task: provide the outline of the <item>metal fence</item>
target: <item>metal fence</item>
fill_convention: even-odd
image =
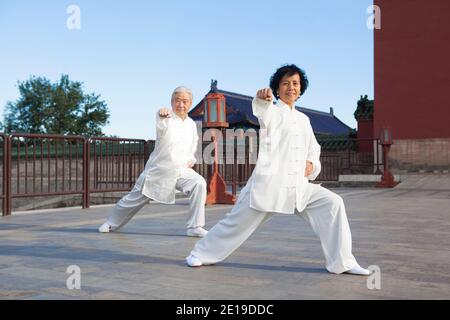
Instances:
[[[81,194],[85,196],[86,192],[86,173],[84,164],[86,160],[86,143],[85,138],[78,136],[46,135],[37,134],[13,134],[5,138],[6,145],[4,149],[6,156],[5,166],[7,169],[5,173],[6,180],[5,182],[6,190],[3,215],[11,214],[12,198]],[[87,199],[83,197],[83,207],[87,207]]]
[[[0,155],[2,169],[1,190],[0,198],[3,208],[2,215],[11,215],[13,199],[67,195],[81,195],[82,208],[88,208],[90,203],[90,195],[94,193],[129,191],[144,168],[146,162],[155,145],[155,141],[149,140],[75,136],[15,133],[10,135],[0,134]],[[362,140],[335,140],[319,141],[322,146],[321,160],[322,170],[317,180],[326,181],[337,181],[340,173],[380,173],[381,159],[377,140],[365,141],[365,147],[361,148]],[[255,167],[255,157],[258,148],[250,146],[247,139],[243,153],[239,153],[237,144],[232,146],[234,152],[227,154],[231,149],[222,148],[224,161],[219,162],[218,169],[227,184],[231,186],[233,195],[237,193],[237,188],[246,184]],[[194,167],[208,182],[213,172],[213,164],[198,163]],[[201,152],[202,156],[207,144],[204,142]],[[373,144],[373,148],[367,148],[367,144]]]
[[[341,139],[343,138],[333,139],[328,138],[317,140],[321,146],[321,172],[316,179],[318,181],[338,181],[341,174],[382,174],[383,164],[382,149],[378,139]],[[255,161],[248,161],[253,158],[254,160],[258,150],[252,150],[249,142],[246,138],[243,150],[245,150],[243,154],[239,154],[236,144],[233,145],[234,151],[229,155],[225,146],[218,149],[223,151],[223,163],[218,164],[219,172],[227,184],[231,185],[234,194],[237,187],[244,186],[251,175],[255,167]],[[195,165],[194,169],[207,179],[212,176],[213,169],[212,165],[206,164]],[[206,145],[205,143],[202,148],[205,149]]]
[[[318,141],[322,148],[320,161],[322,166],[321,172],[317,179],[320,181],[338,181],[339,175],[346,174],[382,174],[383,166],[382,148],[379,139],[348,139],[319,139]]]
[[[135,139],[127,139],[96,137],[91,137],[39,134],[27,134],[15,133],[10,135],[0,134],[0,145],[2,173],[1,186],[2,215],[11,215],[13,199],[69,195],[80,195],[82,199],[82,208],[89,208],[91,193],[129,191],[142,170],[155,142]]]

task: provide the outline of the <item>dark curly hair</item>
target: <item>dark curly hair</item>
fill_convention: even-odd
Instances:
[[[285,65],[277,69],[275,73],[271,76],[270,81],[270,86],[276,99],[278,100],[279,96],[277,92],[279,87],[280,81],[285,75],[290,76],[297,74],[299,74],[300,78],[300,96],[302,96],[306,90],[308,86],[309,82],[306,75],[304,70],[301,69],[294,64]]]

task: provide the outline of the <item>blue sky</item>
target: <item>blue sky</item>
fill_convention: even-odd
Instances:
[[[373,99],[373,31],[367,28],[367,7],[372,4],[372,0],[319,0],[315,1],[287,0],[282,2],[259,0],[232,0],[219,2],[202,0],[184,1],[87,1],[83,0],[63,1],[48,0],[32,1],[1,0],[0,5],[0,116],[2,120],[5,103],[18,99],[17,81],[27,80],[31,75],[44,76],[56,82],[62,74],[68,74],[70,79],[83,82],[85,91],[98,93],[107,103],[111,113],[110,124],[103,129],[105,133],[131,138],[151,139],[155,137],[154,114],[161,107],[170,107],[170,94],[177,85],[189,86],[194,91],[194,105],[200,101],[209,90],[211,79],[218,79],[218,88],[253,96],[258,88],[267,86],[271,74],[282,64],[294,63],[305,69],[311,85],[297,105],[328,112],[332,106],[336,116],[352,127],[357,127],[353,115],[359,95],[366,94]],[[71,30],[65,25],[70,15],[65,11],[72,3],[80,8],[81,30]]]

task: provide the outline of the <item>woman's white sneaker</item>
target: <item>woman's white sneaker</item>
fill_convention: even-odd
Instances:
[[[187,231],[187,236],[196,237],[204,237],[209,232],[201,227],[197,227],[195,228],[189,228]]]
[[[363,268],[357,264],[355,267],[349,270],[345,271],[345,273],[357,275],[364,275],[364,276],[372,274],[371,273],[371,271],[367,269]]]
[[[186,258],[186,262],[188,266],[193,267],[197,267],[202,266],[202,262],[199,259],[192,255],[190,255]]]
[[[98,229],[99,232],[102,233],[108,233],[112,231],[111,229],[111,225],[108,223],[106,222],[102,224]]]

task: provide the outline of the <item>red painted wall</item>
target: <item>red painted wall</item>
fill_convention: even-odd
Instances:
[[[374,136],[379,137],[380,127],[385,126],[391,126],[394,139],[449,138],[450,132],[450,0],[411,0],[407,1],[391,0],[374,0],[374,5],[378,5],[381,10],[381,29],[374,29],[374,74],[375,78],[374,131]]]
[[[373,136],[373,119],[367,120],[360,119],[359,121],[358,119],[357,138],[360,139],[369,139],[371,140],[362,140],[364,141],[359,140],[358,143],[358,147],[360,152],[369,152],[373,151],[373,143],[371,139],[375,138]]]

